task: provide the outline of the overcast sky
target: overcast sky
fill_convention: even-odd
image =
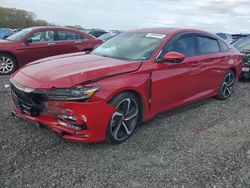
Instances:
[[[0,0],[0,6],[7,7],[11,7],[28,10],[34,12],[39,19],[44,19],[55,24],[64,25],[81,25],[86,28],[120,29],[124,30],[145,27],[171,27],[194,28],[204,29],[213,32],[220,32],[218,31],[235,33],[244,32],[250,32],[250,0]]]

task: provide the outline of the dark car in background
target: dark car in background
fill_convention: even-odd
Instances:
[[[217,33],[216,35],[220,37],[226,41],[230,44],[234,42],[234,41],[231,35],[227,33]]]
[[[234,41],[234,42],[240,39],[241,38],[243,38],[249,36],[249,34],[245,34],[241,33],[239,34],[233,34],[231,35]]]
[[[94,38],[92,36],[78,30],[68,28],[58,27],[31,27],[33,28],[28,28],[16,33],[9,37],[4,40],[0,40],[0,75],[13,73],[16,69],[30,62],[43,58],[56,55],[85,51],[91,51],[97,46],[102,43],[102,40]]]
[[[106,33],[107,33],[107,31],[99,29],[93,29],[89,31],[88,30],[88,34],[89,34],[97,38]]]
[[[25,28],[16,28],[12,30],[13,34],[18,32],[24,29]]]
[[[12,30],[8,28],[0,28],[0,39],[5,39],[13,34]]]
[[[246,37],[245,37],[238,39],[234,44],[233,42],[233,46],[241,52],[245,54],[244,59],[242,71],[242,78],[249,79],[250,79],[250,36]]]

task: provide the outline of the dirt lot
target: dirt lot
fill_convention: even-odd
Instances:
[[[138,127],[136,133],[125,143],[118,145],[96,144],[79,144],[66,141],[47,129],[40,129],[30,122],[13,119],[10,113],[11,109],[11,104],[7,90],[3,86],[8,80],[8,76],[0,76],[0,83],[0,187],[119,187],[213,187],[250,187],[250,82],[241,82],[236,85],[234,95],[226,101],[219,101],[211,99],[158,115],[156,118]]]

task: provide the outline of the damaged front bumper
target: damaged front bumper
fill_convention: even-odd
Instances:
[[[115,108],[104,101],[90,102],[76,102],[62,101],[52,102],[48,101],[46,105],[46,111],[37,116],[33,116],[27,113],[20,108],[15,105],[15,109],[12,113],[16,116],[33,121],[46,126],[62,136],[65,139],[78,142],[85,142],[89,143],[100,142],[105,141],[106,137],[106,130],[112,115],[115,111]]]

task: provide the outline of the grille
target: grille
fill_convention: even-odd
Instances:
[[[16,106],[22,113],[27,114],[31,116],[39,116],[43,111],[45,107],[44,105],[45,99],[45,97],[41,94],[33,92],[26,92],[18,88],[21,88],[19,87],[17,88],[14,84],[11,84],[11,94],[14,102]]]
[[[244,57],[244,62],[245,64],[249,64],[250,66],[250,53],[246,53]]]

